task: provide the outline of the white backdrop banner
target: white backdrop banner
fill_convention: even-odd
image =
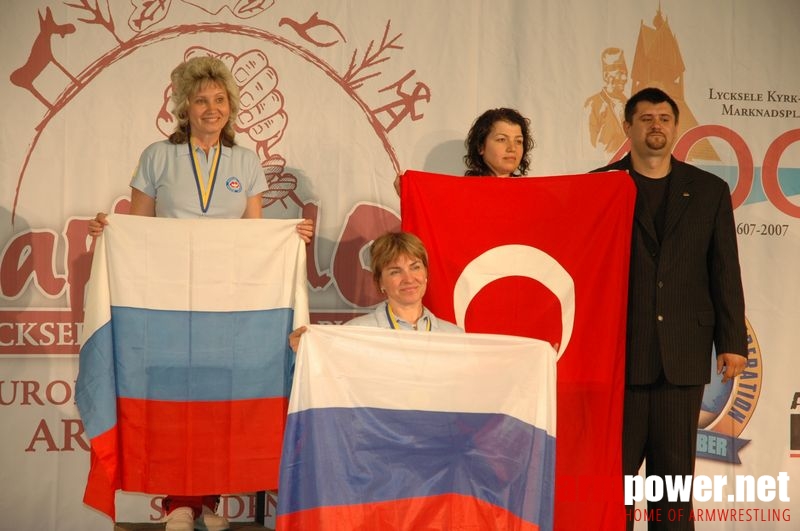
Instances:
[[[88,441],[73,401],[79,336],[92,248],[85,223],[98,211],[127,210],[128,183],[142,149],[174,128],[165,103],[172,67],[197,53],[218,55],[236,67],[243,94],[237,141],[258,152],[270,188],[264,199],[265,218],[315,217],[319,230],[309,249],[307,271],[313,322],[338,324],[378,302],[364,260],[364,247],[379,233],[399,227],[399,201],[391,182],[404,169],[462,175],[463,138],[475,117],[489,107],[512,106],[531,118],[535,144],[530,175],[581,174],[617,158],[626,148],[620,126],[620,107],[631,93],[649,84],[666,88],[681,106],[680,135],[674,154],[725,178],[731,185],[743,268],[751,346],[748,372],[732,385],[707,387],[698,440],[698,474],[729,477],[725,497],[697,503],[703,529],[794,529],[789,518],[800,506],[800,393],[795,360],[800,338],[800,274],[800,70],[796,67],[800,6],[796,0],[698,2],[691,0],[528,1],[428,0],[354,2],[294,0],[231,1],[5,0],[0,19],[0,94],[4,102],[0,141],[0,372],[0,511],[3,529],[85,530],[111,526],[107,519],[80,502],[88,468]],[[737,476],[777,476],[787,473],[789,501],[758,495],[737,499],[732,486]],[[118,498],[119,520],[152,521],[162,517],[159,497],[123,494]],[[233,519],[253,518],[252,496],[240,494],[226,498],[224,509]],[[267,521],[274,519],[274,499],[269,499]]]

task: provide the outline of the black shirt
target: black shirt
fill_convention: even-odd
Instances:
[[[669,187],[671,173],[662,178],[650,178],[642,175],[631,169],[630,173],[636,185],[638,193],[642,198],[646,207],[647,214],[651,216],[654,224],[659,242],[661,242],[664,230],[667,192]]]

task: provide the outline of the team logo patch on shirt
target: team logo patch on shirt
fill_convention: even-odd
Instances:
[[[242,188],[241,183],[237,177],[231,177],[226,180],[226,186],[228,190],[237,193],[241,192]]]

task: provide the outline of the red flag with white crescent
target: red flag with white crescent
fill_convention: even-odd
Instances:
[[[558,352],[555,529],[619,530],[625,523],[621,465],[621,431],[624,376],[628,265],[636,188],[627,173],[619,171],[566,176],[509,178],[460,177],[408,171],[401,178],[402,229],[419,235],[429,252],[429,279],[425,303],[437,316],[457,323],[469,332],[499,333],[531,337],[551,342]]]

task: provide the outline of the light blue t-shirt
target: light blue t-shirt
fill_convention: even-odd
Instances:
[[[223,146],[216,177],[210,193],[206,211],[201,207],[200,195],[188,144],[173,144],[165,140],[151,144],[143,152],[130,184],[134,188],[154,198],[157,217],[182,218],[210,217],[215,218],[241,218],[246,208],[247,198],[261,193],[268,188],[258,157],[252,150],[236,145],[229,147]],[[216,148],[212,148],[207,156],[201,148],[195,147],[196,156],[204,179],[208,178],[214,159]]]
[[[400,328],[404,330],[414,330],[423,331],[427,330],[452,333],[462,333],[465,331],[453,323],[438,318],[430,312],[427,308],[423,307],[423,313],[417,324],[417,328],[415,328],[409,323],[395,316]],[[393,328],[387,309],[387,302],[382,302],[371,312],[354,318],[343,324],[353,326],[368,326],[389,329]]]

